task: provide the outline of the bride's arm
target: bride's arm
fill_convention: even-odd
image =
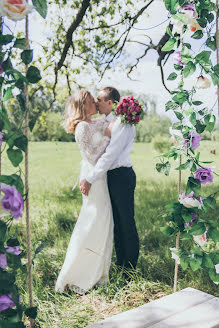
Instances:
[[[91,132],[89,124],[86,122],[80,122],[77,127],[76,129],[75,138],[81,152],[82,152],[84,157],[93,165],[94,165],[104,152],[109,143],[110,139],[108,136],[103,136],[100,140],[96,140]]]

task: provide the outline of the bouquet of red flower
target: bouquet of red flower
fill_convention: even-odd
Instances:
[[[120,103],[114,105],[112,109],[115,116],[120,116],[121,118],[121,122],[125,124],[135,125],[140,121],[141,117],[141,113],[143,112],[142,106],[143,105],[139,104],[138,100],[134,99],[135,98],[128,96],[130,97],[126,97],[121,100]]]

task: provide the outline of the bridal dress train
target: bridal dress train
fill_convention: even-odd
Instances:
[[[111,204],[108,190],[106,174],[103,177],[97,180],[92,185],[88,196],[84,196],[80,213],[69,243],[64,263],[57,280],[55,288],[57,292],[63,292],[66,286],[82,294],[90,289],[96,284],[101,285],[107,284],[108,280],[108,275],[111,262],[113,239],[113,221]],[[104,152],[109,142],[109,138],[103,135],[103,119],[97,119],[89,123],[84,121],[80,122],[76,128],[75,138],[80,150],[82,158],[82,162],[80,176],[81,181],[93,167],[99,158]]]

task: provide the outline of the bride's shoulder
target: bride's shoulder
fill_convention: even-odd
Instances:
[[[85,132],[89,127],[89,123],[85,121],[82,121],[78,123],[76,127],[75,134],[75,135]]]

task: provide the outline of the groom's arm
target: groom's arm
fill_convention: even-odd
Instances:
[[[105,153],[100,157],[95,166],[86,178],[87,182],[91,184],[95,181],[103,176],[103,175],[111,166],[114,163],[129,141],[134,139],[135,133],[135,129],[133,126],[129,125],[125,125],[121,124],[117,125],[117,121],[116,123],[112,130],[112,135],[110,143],[106,149]]]

